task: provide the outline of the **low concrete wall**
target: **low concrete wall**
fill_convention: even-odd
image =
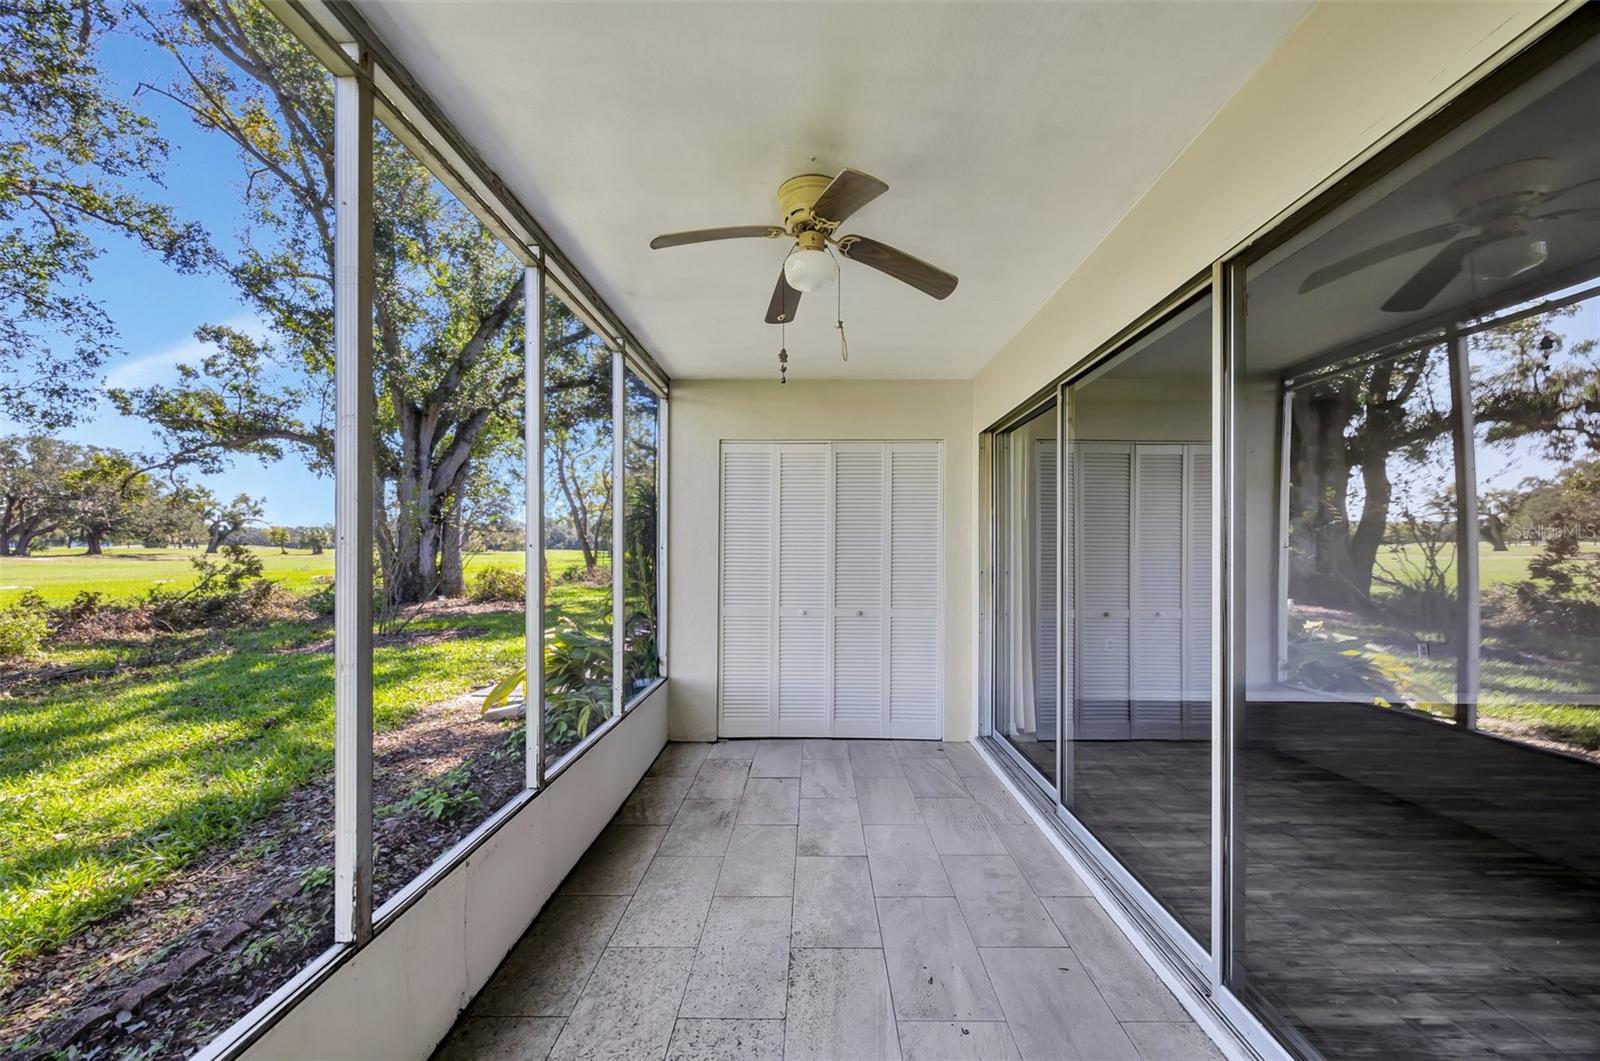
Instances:
[[[667,694],[662,685],[461,864],[438,883],[369,944],[306,997],[245,1054],[249,1059],[426,1059],[450,1028],[462,1007],[482,987],[561,882],[622,803],[666,742]]]

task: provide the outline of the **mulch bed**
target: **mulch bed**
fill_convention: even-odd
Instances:
[[[23,1057],[123,1058],[187,1057],[259,1002],[332,943],[333,783],[330,776],[298,789],[236,842],[139,894],[125,909],[80,933],[60,951],[19,962],[0,1004],[0,1051]],[[525,770],[521,750],[507,742],[515,727],[479,720],[480,696],[464,695],[427,706],[409,723],[374,739],[374,808],[396,804],[421,786],[462,765],[483,807],[452,819],[432,820],[418,809],[375,818],[375,896],[380,905],[522,788]]]

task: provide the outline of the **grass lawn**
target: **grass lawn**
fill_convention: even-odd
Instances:
[[[1519,582],[1528,578],[1528,562],[1544,550],[1542,545],[1512,544],[1506,551],[1496,552],[1488,542],[1479,542],[1479,571],[1480,583],[1483,588]],[[1420,548],[1414,545],[1402,546],[1385,546],[1379,550],[1377,561],[1380,567],[1399,577],[1420,570],[1423,560]],[[1600,543],[1584,542],[1580,547],[1584,553],[1600,553]],[[1446,573],[1448,584],[1454,587],[1456,572],[1453,562]],[[1453,552],[1448,552],[1440,559],[1447,562],[1453,559]]]
[[[333,653],[297,650],[329,637],[329,623],[304,621],[179,635],[154,642],[53,646],[40,662],[44,667],[88,666],[116,672],[0,699],[0,991],[12,960],[57,945],[212,845],[227,843],[290,791],[331,768],[333,744]],[[407,627],[408,636],[450,627],[475,627],[483,633],[451,640],[415,636],[374,647],[374,723],[380,731],[395,727],[423,706],[496,680],[523,663],[523,616],[509,610],[416,620]],[[66,600],[82,588],[132,597],[162,577],[192,577],[185,554],[121,551],[103,558],[51,557],[5,563],[7,581],[20,563],[47,599]],[[552,551],[553,580],[545,624],[565,613],[586,624],[609,618],[611,591],[558,577],[581,562],[575,551]],[[315,575],[331,573],[331,558],[264,551],[269,576],[306,589]],[[473,557],[468,570],[487,563],[522,564],[520,552]]]

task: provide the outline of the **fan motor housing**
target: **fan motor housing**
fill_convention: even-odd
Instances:
[[[812,207],[834,178],[816,174],[805,174],[793,177],[783,182],[778,191],[778,201],[782,223],[786,229],[793,231],[796,225],[808,224],[812,219]]]

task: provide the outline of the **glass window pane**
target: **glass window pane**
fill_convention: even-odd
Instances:
[[[381,124],[375,130],[375,310],[374,341],[376,541],[373,667],[374,903],[383,904],[525,786],[524,682],[525,640],[524,270],[520,261]]]
[[[551,294],[545,305],[544,424],[544,506],[546,579],[543,736],[546,764],[554,764],[590,737],[613,714],[612,595],[612,521],[613,485],[612,352],[565,303]]]
[[[994,436],[995,574],[994,732],[1005,739],[1052,789],[1056,780],[1056,712],[1060,699],[1057,692],[1056,564],[1059,553],[1056,502],[1056,404],[1053,398],[1025,421]]]
[[[625,369],[624,532],[624,590],[625,594],[624,701],[650,685],[660,675],[658,594],[658,550],[659,420],[661,400],[637,374]]]
[[[5,276],[0,285],[0,525],[0,1050],[21,1056],[188,1057],[332,945],[333,724],[331,322],[331,75],[260,6],[201,3],[123,6],[7,5],[0,17],[7,75],[0,86],[0,230]],[[280,168],[264,167],[246,152],[268,142]],[[9,192],[32,184],[43,198],[20,199]]]
[[[1066,496],[1067,704],[1064,803],[1202,945],[1209,945],[1211,859],[1211,299],[1208,295],[1191,304],[1088,377],[1068,388]]]
[[[1243,668],[1234,853],[1242,886],[1234,984],[1266,1018],[1328,1056],[1578,1055],[1600,1053],[1600,1013],[1591,972],[1600,961],[1600,756],[1595,755],[1599,694],[1593,466],[1599,457],[1595,305],[1581,294],[1600,271],[1600,42],[1589,39],[1248,268],[1246,338],[1235,372],[1239,562],[1235,650]]]

